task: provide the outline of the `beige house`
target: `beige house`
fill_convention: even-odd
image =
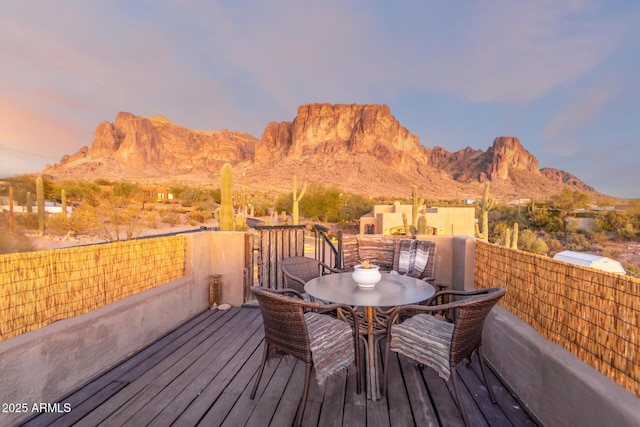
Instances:
[[[428,208],[423,206],[419,210],[420,213],[424,212],[427,220],[427,226],[435,228],[438,235],[448,235],[469,236],[473,237],[475,234],[475,208],[471,207],[432,207]],[[403,213],[406,214],[408,223],[413,224],[412,205],[401,205],[398,201],[392,205],[374,205],[373,211],[360,218],[360,234],[393,234],[398,231],[403,232]]]

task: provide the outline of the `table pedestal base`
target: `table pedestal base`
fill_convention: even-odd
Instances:
[[[378,340],[382,338],[381,331],[374,328],[376,307],[364,307],[366,323],[366,340],[362,337],[365,347],[365,352],[366,358],[365,365],[367,398],[373,401],[379,400],[382,396],[380,391],[378,365]]]

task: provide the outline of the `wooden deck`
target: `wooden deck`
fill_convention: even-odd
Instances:
[[[251,308],[235,308],[227,312],[204,312],[71,394],[60,399],[61,404],[70,404],[71,411],[67,413],[45,413],[24,423],[28,426],[145,426],[292,426],[301,395],[304,378],[304,364],[291,358],[269,361],[255,399],[250,401],[249,395],[262,355],[263,332],[260,310]],[[405,359],[392,353],[389,396],[375,402],[365,399],[366,393],[356,394],[354,367],[335,375],[321,389],[313,379],[304,417],[303,426],[459,426],[464,424],[455,404],[451,385],[444,382],[429,368],[419,369]],[[528,416],[495,376],[491,377],[498,404],[492,404],[480,377],[477,362],[460,369],[468,414],[474,426],[536,426],[535,422]]]

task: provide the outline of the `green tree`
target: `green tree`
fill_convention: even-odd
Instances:
[[[562,230],[566,230],[566,218],[571,212],[581,208],[586,208],[590,202],[590,199],[588,195],[578,190],[564,189],[561,193],[551,196],[550,200],[554,207],[559,211],[562,224]]]
[[[360,217],[370,212],[373,208],[374,202],[360,195],[350,194],[344,194],[341,199],[341,205],[339,211],[339,218],[341,221],[350,222],[358,221]]]
[[[590,199],[588,195],[578,190],[564,189],[561,193],[551,196],[550,200],[556,208],[563,212],[569,212],[581,208],[586,208],[590,202]]]
[[[558,232],[564,230],[564,222],[560,215],[560,211],[543,204],[540,205],[532,205],[527,211],[527,219],[530,227],[533,228],[542,229],[550,233]]]
[[[306,196],[300,202],[300,211],[303,216],[309,218],[316,218],[324,222],[337,222],[339,219],[339,215],[341,204],[341,192],[338,188],[334,187],[329,188],[319,183],[311,183],[307,189]]]
[[[618,229],[626,227],[627,225],[631,223],[631,216],[629,213],[622,211],[609,211],[598,219],[597,224],[600,229],[606,231],[614,231]]]

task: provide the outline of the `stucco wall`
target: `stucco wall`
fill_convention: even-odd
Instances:
[[[452,239],[452,276],[451,281],[452,285],[452,289],[459,290],[471,290],[475,289],[475,245],[476,239],[473,237],[457,236]]]
[[[640,399],[561,347],[541,337],[532,327],[499,306],[493,309],[486,321],[483,336],[483,345],[484,353],[489,362],[526,405],[529,411],[546,426],[630,426],[640,426]]]
[[[211,271],[207,274],[222,274],[222,301],[235,306],[241,306],[244,302],[243,288],[244,284],[245,268],[244,262],[245,244],[245,233],[237,232],[218,232],[205,235],[212,237],[207,249],[211,260]]]
[[[461,236],[475,236],[475,209],[471,207],[436,207],[426,209],[426,218],[428,226],[434,227],[438,230],[438,234]]]
[[[51,403],[143,347],[203,310],[200,291],[192,278],[183,278],[103,307],[86,314],[56,322],[43,328],[0,342],[0,403],[27,403],[30,409],[34,403]],[[30,412],[25,414],[17,413],[0,413],[0,425],[10,425],[20,419],[30,417]]]

